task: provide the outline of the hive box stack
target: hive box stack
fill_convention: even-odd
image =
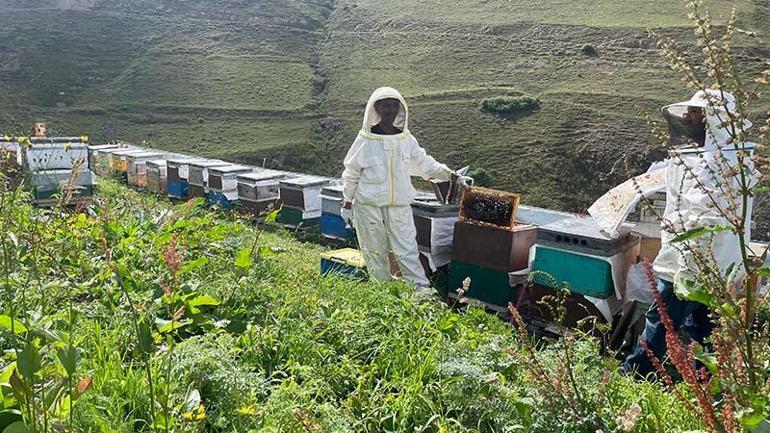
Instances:
[[[189,197],[189,185],[188,181],[189,173],[189,164],[195,162],[202,161],[202,158],[186,157],[179,157],[177,158],[169,158],[167,161],[167,194],[170,198],[185,199]]]
[[[619,267],[624,276],[630,261],[634,259],[638,250],[638,239],[629,233],[613,239],[601,233],[592,219],[575,217],[546,225],[540,227],[537,243],[534,264],[534,283],[553,288],[566,287],[573,293],[596,298],[605,299],[616,293],[613,278],[613,263]]]
[[[351,240],[354,235],[353,231],[347,228],[347,224],[342,218],[340,214],[341,205],[343,198],[343,186],[339,185],[330,185],[322,188],[320,193],[322,204],[322,211],[320,219],[320,230],[323,237],[330,240],[346,242]]]
[[[112,153],[131,148],[129,147],[119,145],[116,147],[105,147],[97,149],[93,161],[92,169],[98,176],[106,177],[110,175],[112,171]]]
[[[94,177],[88,166],[88,145],[68,138],[50,138],[44,140],[33,140],[32,145],[24,150],[24,166],[30,173],[30,187],[34,201],[39,206],[50,206],[57,202],[57,195],[64,196],[68,195],[72,198],[68,204],[72,204],[90,199],[94,191]]]
[[[206,159],[189,163],[188,181],[189,187],[189,197],[201,197],[206,198],[208,191],[209,168],[228,166],[232,164],[219,160]]]
[[[537,227],[516,222],[516,212],[519,200],[519,195],[486,189],[473,187],[466,191],[461,202],[460,220],[455,224],[449,285],[450,295],[462,286],[465,279],[470,277],[471,283],[465,296],[479,300],[487,304],[504,308],[511,302],[515,302],[519,291],[511,285],[511,273],[527,268],[530,248],[535,244],[537,237]]]
[[[237,177],[241,174],[245,174],[253,172],[254,168],[252,167],[240,165],[228,165],[226,166],[209,168],[208,173],[208,199],[210,203],[217,205],[224,209],[232,208],[238,199],[238,187]]]
[[[150,192],[161,195],[165,195],[167,190],[167,161],[164,159],[146,160],[147,190]]]
[[[418,247],[422,255],[428,257],[431,270],[446,265],[451,261],[454,227],[459,218],[460,205],[442,203],[435,199],[426,198],[418,199],[411,205],[413,211]]]
[[[280,195],[282,206],[278,219],[279,222],[289,227],[310,226],[319,224],[322,211],[322,201],[320,195],[321,189],[331,183],[331,179],[322,177],[305,175],[284,179],[280,181]]]
[[[124,180],[127,181],[128,163],[128,156],[132,154],[137,154],[146,153],[148,150],[138,147],[129,148],[112,151],[109,155],[109,164],[111,172],[115,173]]]
[[[145,189],[147,186],[147,169],[146,165],[147,161],[163,157],[162,153],[150,151],[144,152],[134,153],[127,155],[127,179],[128,185],[138,189]]]
[[[107,144],[105,145],[89,145],[88,149],[89,159],[89,167],[95,174],[102,175],[99,171],[99,167],[100,161],[103,155],[106,155],[106,153],[100,153],[100,151],[113,150],[120,148],[117,144]]]
[[[291,173],[268,169],[260,168],[251,173],[237,175],[238,206],[241,210],[257,216],[263,215],[267,211],[274,208],[279,200],[280,196],[280,180],[293,176]]]

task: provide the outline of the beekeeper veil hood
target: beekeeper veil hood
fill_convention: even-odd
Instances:
[[[375,90],[370,97],[366,107],[362,128],[362,134],[370,135],[371,127],[378,124],[381,120],[380,116],[375,109],[375,102],[386,99],[397,99],[400,103],[400,107],[399,112],[394,121],[394,126],[402,130],[404,134],[408,134],[408,108],[404,99],[398,91],[390,87],[382,87]]]
[[[689,107],[696,107],[703,108],[705,112],[705,137],[703,150],[712,151],[732,143],[728,122],[729,118],[728,113],[736,113],[735,96],[728,92],[712,89],[698,90],[690,100],[677,103],[666,106],[662,110],[667,122],[672,145],[678,147],[687,146],[692,141],[697,141],[697,126],[687,121],[685,117]],[[752,126],[751,122],[744,120],[742,128],[744,132]]]

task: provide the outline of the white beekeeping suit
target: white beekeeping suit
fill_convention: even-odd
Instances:
[[[740,168],[736,144],[727,128],[728,112],[735,113],[735,100],[732,94],[709,89],[696,93],[691,100],[664,107],[664,113],[670,121],[681,118],[688,107],[699,107],[705,109],[706,136],[702,147],[686,146],[673,151],[666,167],[667,202],[663,217],[662,248],[654,263],[654,269],[660,279],[673,282],[678,289],[685,280],[695,281],[703,269],[696,264],[697,256],[705,257],[707,265],[719,267],[723,275],[732,263],[741,268],[742,258],[738,235],[730,231],[721,231],[686,241],[698,254],[683,248],[683,244],[671,243],[674,236],[695,228],[726,225],[730,224],[723,212],[730,218],[740,218],[742,211],[742,197],[739,191],[739,177],[735,175]],[[738,143],[738,148],[747,150],[743,169],[753,184],[756,180],[750,156],[752,145],[748,143]],[[753,198],[748,196],[748,210],[745,237],[747,244],[750,238],[750,227]],[[673,225],[676,234],[666,230],[667,223]],[[752,127],[750,122],[744,121],[742,130]],[[736,280],[742,277],[743,272],[735,272]]]
[[[389,262],[389,250],[393,252],[404,279],[415,287],[429,286],[429,282],[420,261],[411,204],[417,194],[409,176],[420,176],[426,179],[449,180],[452,174],[451,170],[428,155],[408,129],[408,108],[401,94],[393,88],[383,87],[374,91],[368,102],[365,113],[362,128],[344,160],[345,169],[342,175],[344,186],[343,194],[345,202],[352,202],[353,218],[359,244],[371,277],[378,281],[386,281],[392,278]],[[403,131],[396,135],[381,135],[372,133],[370,129],[381,121],[375,109],[375,103],[384,99],[397,99],[400,103],[400,110],[393,125]]]

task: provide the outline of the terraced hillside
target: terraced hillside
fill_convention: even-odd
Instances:
[[[524,193],[525,202],[574,210],[583,209],[607,189],[627,177],[626,158],[637,171],[662,154],[652,140],[643,116],[670,101],[690,97],[645,35],[648,26],[690,45],[693,40],[682,4],[668,0],[572,2],[549,0],[534,3],[521,0],[424,1],[390,0],[192,0],[136,1],[102,0],[0,0],[0,130],[27,128],[38,117],[49,122],[54,131],[87,131],[98,140],[113,137],[136,141],[147,140],[160,147],[336,175],[345,152],[359,127],[364,103],[373,88],[387,84],[401,89],[411,103],[412,130],[431,153],[455,166],[469,164],[486,170],[495,186]],[[716,17],[726,17],[735,2],[741,16],[738,53],[746,70],[758,69],[770,55],[770,6],[764,0],[709,1],[705,2]],[[532,94],[541,101],[538,111],[509,120],[481,112],[480,101],[489,96]]]

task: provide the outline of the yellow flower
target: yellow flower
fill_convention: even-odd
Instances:
[[[254,407],[250,406],[245,406],[238,409],[237,408],[237,413],[241,415],[254,415],[256,414],[256,410]]]
[[[193,418],[193,414],[190,412],[186,412],[182,414],[182,418],[187,421],[191,421]]]
[[[207,419],[206,418],[206,411],[205,407],[201,404],[198,408],[195,415],[195,420],[199,421]]]

